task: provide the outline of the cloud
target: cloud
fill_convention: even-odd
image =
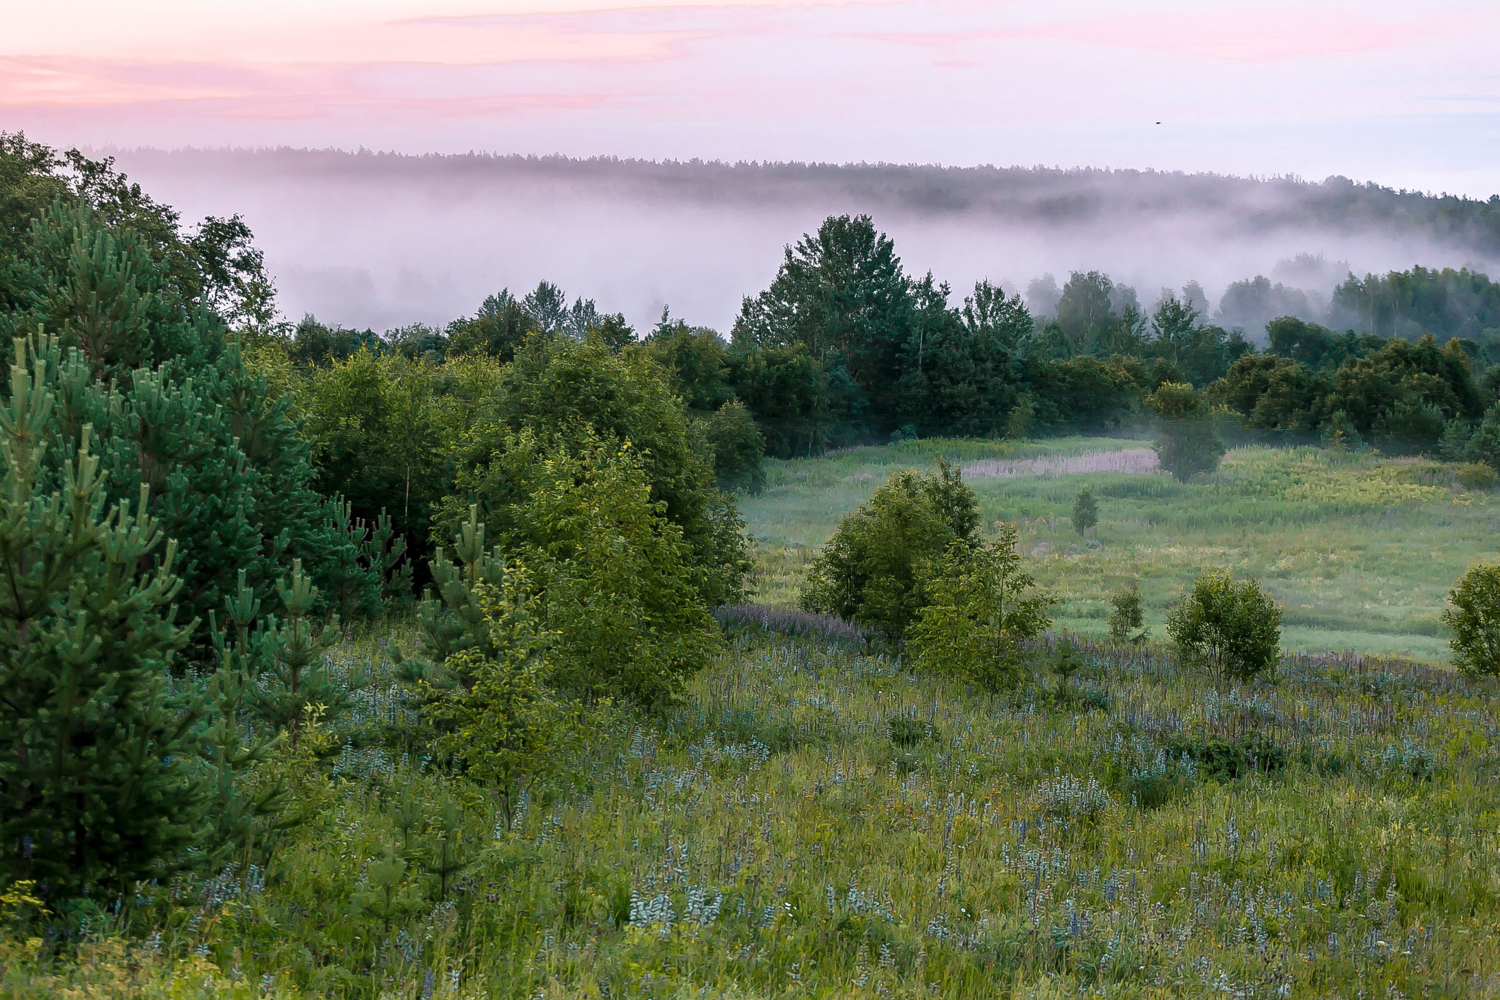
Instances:
[[[1500,77],[1491,51],[1500,11],[1446,0],[1416,8],[1390,0],[1310,0],[1306,3],[1064,0],[892,0],[878,3],[698,2],[633,6],[617,0],[486,0],[222,0],[145,0],[129,5],[57,0],[24,8],[0,38],[0,102],[9,126],[64,143],[371,146],[411,151],[481,149],[645,156],[1137,165],[1263,173],[1360,173],[1389,181],[1471,188],[1500,149]]]

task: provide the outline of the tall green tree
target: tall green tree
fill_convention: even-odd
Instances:
[[[975,291],[979,298],[967,300],[968,320],[948,306],[949,286],[935,283],[931,274],[913,285],[913,324],[898,385],[901,418],[925,433],[992,437],[1001,433],[1018,398],[1019,366],[1010,343],[1020,339],[1024,307],[1016,300],[995,299],[999,291],[984,283]]]
[[[1074,271],[1064,285],[1057,309],[1057,323],[1076,353],[1087,351],[1092,345],[1105,339],[1111,326],[1118,321],[1111,298],[1115,285],[1108,276],[1098,271]]]
[[[870,407],[869,418],[877,428],[888,429],[899,407],[896,389],[903,355],[913,332],[910,283],[889,237],[877,231],[869,215],[828,217],[818,230],[786,248],[780,270],[768,290],[744,301],[733,331],[734,345],[743,349],[805,345],[813,356],[828,364],[837,358]]]
[[[174,622],[180,582],[172,570],[176,549],[147,511],[147,485],[140,485],[137,502],[110,503],[90,427],[68,434],[56,418],[60,351],[50,338],[17,342],[7,395],[0,407],[0,565],[8,584],[0,590],[0,731],[6,733],[0,759],[0,879],[36,879],[55,900],[92,888],[108,900],[135,880],[163,877],[190,864],[190,850],[201,843],[210,791],[193,767],[201,708],[169,684],[168,674],[193,625]]]

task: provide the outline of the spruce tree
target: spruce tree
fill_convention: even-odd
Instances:
[[[0,405],[0,570],[8,584],[0,590],[0,769],[0,883],[22,878],[37,880],[53,900],[92,890],[109,898],[135,880],[164,876],[184,866],[203,836],[210,791],[193,768],[201,708],[169,680],[168,669],[191,629],[173,621],[180,582],[172,571],[176,550],[147,511],[145,483],[137,503],[106,504],[106,486],[88,425],[65,437],[55,417],[59,349],[49,337],[18,341],[6,399]]]

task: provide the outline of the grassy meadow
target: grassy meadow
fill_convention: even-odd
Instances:
[[[1138,578],[1155,637],[1164,637],[1165,612],[1200,573],[1219,568],[1257,578],[1286,608],[1283,643],[1291,651],[1354,650],[1437,661],[1447,658],[1447,644],[1439,619],[1448,590],[1472,562],[1495,557],[1500,544],[1500,502],[1492,495],[1464,491],[1448,467],[1424,460],[1305,448],[1245,447],[1231,449],[1218,473],[1185,485],[1150,469],[1149,441],[1114,438],[1071,438],[1040,442],[934,440],[852,449],[828,457],[768,463],[768,489],[740,503],[758,547],[758,601],[793,607],[806,564],[847,515],[897,468],[932,469],[940,455],[965,467],[967,481],[982,499],[986,520],[1017,521],[1030,568],[1061,603],[1054,609],[1058,628],[1084,635],[1104,636],[1108,594],[1130,580]],[[1100,499],[1100,523],[1088,539],[1079,538],[1069,519],[1073,499],[1084,486],[1093,486]]]
[[[351,636],[329,654],[350,706],[304,726],[253,779],[287,787],[286,808],[263,848],[228,860],[216,875],[138,886],[134,897],[72,914],[73,942],[0,933],[0,997],[444,1000],[749,1000],[753,998],[1445,998],[1500,997],[1500,726],[1494,681],[1467,681],[1447,668],[1436,618],[1446,590],[1473,558],[1494,553],[1495,499],[1462,491],[1447,468],[1430,462],[1260,447],[1233,450],[1218,475],[1186,486],[1145,471],[1140,440],[1074,439],[1040,443],[918,442],[773,465],[769,489],[743,504],[759,546],[759,608],[722,609],[726,646],[678,705],[654,716],[606,709],[560,777],[529,789],[509,829],[496,797],[422,756],[423,724],[406,664],[416,647],[410,622],[386,621]],[[1102,636],[1106,594],[1139,576],[1159,640],[1163,611],[1197,573],[1216,566],[1259,577],[1287,609],[1286,652],[1273,676],[1240,687],[1182,671],[1163,644],[1124,648],[1082,639],[1084,667],[1066,687],[1045,672],[1043,644],[1020,691],[992,699],[958,683],[917,675],[844,625],[791,611],[800,568],[837,523],[897,467],[930,467],[941,453],[966,464],[989,518],[1019,521],[1030,565],[1058,598],[1061,630]],[[1074,495],[1087,483],[1102,496],[1097,538],[1080,541],[1067,519]],[[0,925],[25,926],[28,901],[13,888],[0,895]]]
[[[264,864],[229,863],[217,878],[141,887],[134,901],[100,914],[73,962],[46,963],[43,940],[0,944],[0,997],[138,997],[603,998],[902,997],[1500,997],[1500,853],[1494,689],[1423,664],[1333,656],[1285,658],[1273,682],[1222,691],[1147,649],[1087,648],[1088,666],[1065,691],[1043,678],[998,701],[908,672],[895,660],[816,630],[791,635],[730,621],[728,648],[679,708],[659,718],[614,717],[576,761],[573,781],[537,788],[508,832],[492,799],[399,749],[408,714],[387,639],[351,642],[335,654],[358,707],[308,730],[275,764],[295,786],[298,818]]]

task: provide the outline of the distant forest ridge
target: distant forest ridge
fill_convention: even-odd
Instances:
[[[1335,175],[1317,183],[1292,176],[1258,179],[1215,174],[1126,169],[771,162],[659,161],[609,157],[573,158],[559,155],[423,154],[283,148],[256,150],[134,150],[130,160],[230,159],[253,171],[274,162],[278,171],[394,178],[418,174],[429,180],[472,183],[525,181],[606,187],[618,194],[720,202],[762,203],[843,196],[870,208],[882,207],[921,215],[984,214],[1008,221],[1055,226],[1082,226],[1183,214],[1219,214],[1233,220],[1233,229],[1250,233],[1313,226],[1349,232],[1374,231],[1449,245],[1491,259],[1500,259],[1500,193],[1485,199],[1395,189]]]

